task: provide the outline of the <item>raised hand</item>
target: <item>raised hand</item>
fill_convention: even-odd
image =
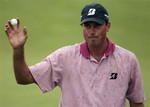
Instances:
[[[24,26],[23,31],[21,31],[20,24],[20,22],[18,18],[17,21],[18,22],[16,27],[15,27],[11,24],[10,20],[8,20],[8,24],[6,24],[5,28],[5,32],[12,47],[15,49],[22,47],[23,47],[26,41],[28,36],[27,35],[27,30]]]

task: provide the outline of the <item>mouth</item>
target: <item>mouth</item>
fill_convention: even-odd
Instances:
[[[94,42],[97,40],[97,37],[89,37],[89,41]]]
[[[99,37],[95,36],[90,36],[87,38],[92,39],[97,39]]]

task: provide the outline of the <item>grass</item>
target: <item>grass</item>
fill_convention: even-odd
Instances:
[[[57,107],[61,93],[59,88],[57,88],[53,91],[45,94],[43,94],[37,86],[33,84],[24,86],[16,84],[13,72],[12,61],[12,50],[4,33],[4,27],[8,19],[19,17],[21,21],[21,25],[27,27],[29,37],[25,46],[25,50],[26,58],[28,65],[32,65],[40,61],[52,52],[61,47],[83,41],[82,32],[80,25],[79,27],[80,19],[80,11],[87,3],[98,2],[102,3],[106,7],[109,12],[112,25],[111,29],[108,34],[108,37],[115,43],[121,46],[130,50],[136,54],[140,62],[144,81],[145,92],[147,99],[145,103],[145,107],[150,107],[150,86],[149,82],[150,68],[150,44],[149,42],[150,38],[149,34],[150,34],[149,28],[150,20],[150,16],[149,12],[150,8],[150,0],[87,0],[71,0],[0,0],[0,63],[0,107]]]

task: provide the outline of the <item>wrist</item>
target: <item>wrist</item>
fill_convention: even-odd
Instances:
[[[21,47],[13,48],[13,55],[15,59],[24,59],[24,46],[19,46]]]

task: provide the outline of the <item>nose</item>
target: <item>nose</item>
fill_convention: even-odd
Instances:
[[[93,35],[95,34],[95,27],[92,26],[89,31],[90,34]]]

